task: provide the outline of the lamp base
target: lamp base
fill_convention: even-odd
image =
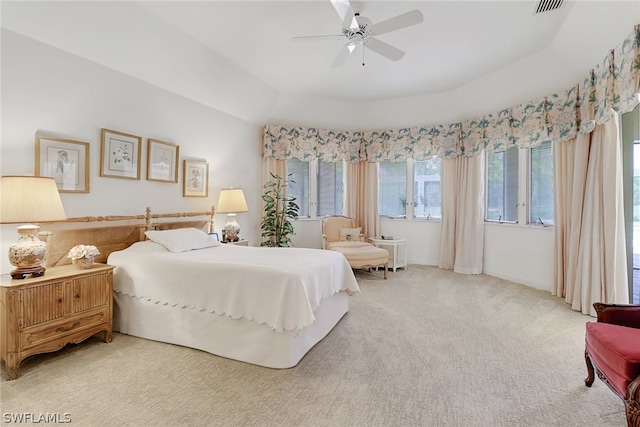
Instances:
[[[43,276],[45,269],[42,265],[44,261],[47,253],[47,243],[38,239],[39,226],[31,224],[27,224],[17,228],[19,235],[19,240],[9,247],[9,262],[17,269],[10,273],[13,279],[23,279],[26,275],[30,274],[35,277]]]
[[[37,266],[17,268],[10,273],[13,280],[14,279],[24,279],[27,275],[31,274],[32,277],[39,277],[44,275],[46,268],[40,265]]]
[[[240,231],[240,225],[235,221],[236,214],[231,212],[228,216],[228,220],[224,227],[225,232],[226,236],[226,240],[230,242],[234,242],[239,241],[238,235]]]

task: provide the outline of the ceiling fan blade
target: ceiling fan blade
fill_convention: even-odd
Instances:
[[[326,40],[333,40],[344,39],[346,35],[342,34],[336,34],[334,35],[322,35],[302,36],[298,36],[292,37],[292,40],[296,41],[307,40],[315,40],[319,39]]]
[[[369,27],[369,33],[374,36],[379,35],[403,28],[421,23],[423,20],[423,15],[420,11],[416,9],[375,24]]]
[[[386,43],[374,38],[370,37],[365,42],[365,46],[370,49],[379,54],[393,61],[397,61],[401,59],[405,54],[405,52]]]
[[[358,28],[359,24],[355,18],[355,15],[351,6],[349,0],[330,0],[334,8],[340,17],[342,21],[344,28]]]
[[[340,51],[338,55],[335,59],[331,67],[334,68],[338,67],[344,64],[354,50],[361,41],[350,41],[346,43]]]

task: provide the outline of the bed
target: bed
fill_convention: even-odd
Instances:
[[[102,232],[106,235],[125,235],[130,237],[125,244],[109,245],[105,261],[116,266],[114,273],[114,310],[113,329],[122,333],[153,340],[190,347],[228,358],[271,368],[289,368],[297,365],[307,352],[330,332],[349,310],[348,297],[360,291],[352,270],[342,254],[318,249],[249,247],[220,244],[198,229],[198,223],[177,223],[125,227],[133,232],[118,230],[122,227],[106,227]],[[80,233],[86,236],[84,243],[100,246],[93,238],[101,233]],[[64,239],[63,247],[73,245],[81,238],[76,235],[73,242]],[[53,241],[62,233],[55,231]]]

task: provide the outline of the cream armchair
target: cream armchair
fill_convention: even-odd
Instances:
[[[357,225],[355,219],[342,216],[331,216],[323,218],[322,223],[323,242],[322,245],[323,249],[341,252],[346,258],[352,268],[361,268],[384,267],[384,278],[387,279],[388,261],[389,254],[385,249],[379,248],[367,242],[365,237],[361,230]]]

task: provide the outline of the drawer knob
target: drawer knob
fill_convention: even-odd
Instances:
[[[57,301],[58,303],[62,303],[63,302],[63,298],[58,298]]]

